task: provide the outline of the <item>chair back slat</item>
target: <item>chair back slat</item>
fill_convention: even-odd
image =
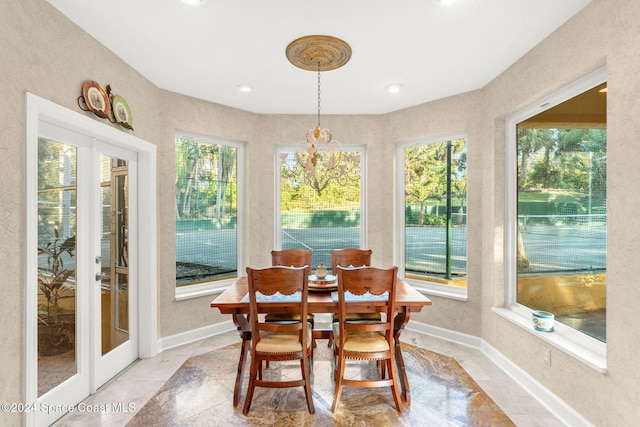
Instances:
[[[332,274],[337,275],[337,266],[347,267],[351,266],[356,267],[367,266],[371,265],[371,258],[372,250],[368,249],[366,250],[355,248],[347,248],[345,249],[331,250],[332,268]]]
[[[263,331],[274,332],[289,332],[303,329],[304,327],[303,322],[292,322],[290,323],[263,322],[259,322],[258,326],[259,330]]]
[[[272,266],[289,266],[298,267],[307,266],[311,267],[312,261],[313,251],[309,250],[291,249],[284,249],[286,250],[274,251],[271,252],[272,258]]]

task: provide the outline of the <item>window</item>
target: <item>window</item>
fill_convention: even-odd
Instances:
[[[242,154],[242,148],[240,144],[208,138],[180,134],[176,136],[175,147],[176,170],[175,191],[176,229],[176,282],[178,296],[184,292],[193,292],[197,289],[204,291],[227,283],[221,281],[238,277],[238,230],[240,209],[238,205],[239,194],[242,190],[239,180]],[[186,286],[190,291],[180,290]]]
[[[460,134],[446,138],[440,138],[402,144],[399,147],[398,159],[400,163],[399,171],[404,172],[399,182],[399,194],[405,195],[401,200],[400,226],[402,265],[405,278],[426,291],[445,296],[462,299],[466,298],[466,243],[467,239],[466,224],[466,138]]]
[[[604,369],[606,334],[606,274],[607,196],[606,70],[601,69],[509,119],[507,125],[508,139],[507,204],[507,307],[513,312],[530,319],[531,310],[549,311],[555,315],[556,325],[553,332],[540,337],[564,348],[569,353],[588,362],[598,369]]]
[[[363,147],[355,147],[343,146],[346,170],[350,171],[346,179],[339,181],[331,180],[325,189],[319,193],[305,182],[296,158],[295,147],[279,147],[276,153],[280,167],[280,173],[276,188],[279,199],[276,204],[279,208],[277,219],[276,244],[283,249],[294,248],[308,250],[313,250],[313,267],[322,264],[331,267],[330,250],[352,247],[365,248],[364,189],[363,179],[365,167]],[[322,162],[327,162],[320,151],[318,159],[318,170],[322,170]]]

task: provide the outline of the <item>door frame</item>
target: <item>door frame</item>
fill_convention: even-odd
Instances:
[[[138,305],[138,325],[137,344],[139,358],[147,358],[155,356],[158,351],[157,322],[157,261],[156,178],[156,149],[155,145],[80,113],[71,110],[30,93],[26,93],[26,220],[25,224],[26,240],[24,326],[24,402],[37,408],[38,393],[37,386],[37,290],[37,204],[37,184],[39,123],[44,122],[81,134],[98,139],[105,143],[137,153],[138,211],[138,254],[145,254],[137,258]],[[37,412],[27,412],[25,419],[25,426],[35,425]],[[90,388],[90,393],[94,393],[96,388],[93,383]],[[79,365],[78,370],[87,368]]]

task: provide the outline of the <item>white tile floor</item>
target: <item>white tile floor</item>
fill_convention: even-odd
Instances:
[[[477,349],[449,342],[408,330],[404,330],[402,337],[405,342],[453,357],[457,360],[460,364],[514,422],[517,426],[528,427],[544,426],[551,427],[564,425],[488,359]],[[105,385],[95,394],[86,399],[87,404],[99,404],[119,402],[135,405],[136,410],[140,410],[148,401],[189,357],[240,342],[236,331],[223,334],[162,352],[154,358],[139,360]],[[54,426],[123,426],[135,415],[135,411],[128,413],[74,413],[60,419]],[[223,404],[231,406],[230,399]]]

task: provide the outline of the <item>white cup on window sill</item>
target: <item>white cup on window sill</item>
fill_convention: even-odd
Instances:
[[[554,314],[546,311],[538,310],[534,310],[532,313],[532,319],[535,330],[545,332],[552,332],[555,322]]]

